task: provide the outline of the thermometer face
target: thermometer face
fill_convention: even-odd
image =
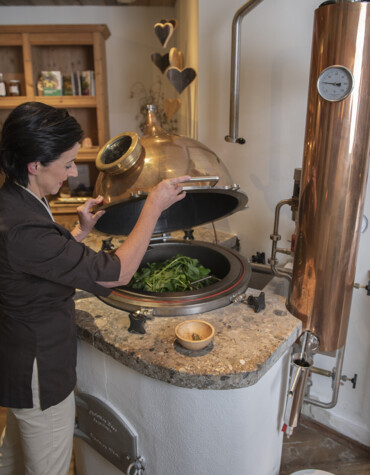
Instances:
[[[351,92],[353,88],[353,77],[351,72],[343,66],[331,66],[322,71],[317,82],[317,88],[319,93],[323,99],[333,102],[340,101],[347,97]]]

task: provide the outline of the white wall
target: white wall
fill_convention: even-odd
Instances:
[[[271,244],[269,237],[273,227],[273,214],[276,203],[292,194],[294,168],[301,167],[304,135],[312,30],[314,10],[321,2],[314,0],[266,0],[245,17],[242,24],[242,58],[239,135],[246,139],[246,145],[230,144],[223,140],[228,133],[231,26],[234,13],[243,4],[243,0],[199,0],[199,57],[198,76],[199,98],[199,139],[217,153],[229,169],[234,179],[249,196],[249,209],[217,224],[217,228],[232,231],[240,237],[243,255],[249,256],[260,250],[270,254]],[[111,136],[136,128],[137,102],[129,98],[132,84],[137,80],[144,81],[148,84],[156,78],[150,59],[150,53],[160,51],[155,35],[148,33],[160,18],[170,18],[173,11],[164,8],[116,7],[0,7],[0,24],[83,23],[106,23],[112,34],[107,43],[109,101]],[[370,358],[369,298],[362,289],[354,292],[343,371],[349,378],[358,373],[358,384],[354,391],[348,382],[341,388],[337,406],[329,411],[314,410],[315,417],[347,435],[370,446],[370,374],[367,363]],[[358,259],[356,281],[367,284],[369,266],[370,230],[361,235]],[[313,396],[319,393],[324,400],[329,400],[331,395],[329,380],[314,378]],[[287,239],[293,230],[289,210],[284,210],[280,234]],[[370,193],[369,184],[364,213],[370,218]],[[320,359],[319,364],[331,369],[334,364],[331,358]]]
[[[266,0],[245,16],[242,23],[240,109],[239,135],[246,139],[246,145],[230,144],[224,141],[224,136],[229,133],[229,98],[231,43],[231,27],[234,14],[244,2],[240,0],[199,0],[199,140],[215,150],[229,169],[234,179],[249,196],[249,209],[224,221],[218,226],[236,233],[241,239],[242,254],[249,256],[263,250],[268,256],[272,250],[269,237],[273,230],[274,208],[280,200],[291,197],[293,185],[293,171],[302,165],[303,148],[314,10],[321,4],[320,0]],[[348,381],[340,389],[338,402],[335,408],[326,411],[310,406],[314,418],[363,443],[370,446],[370,373],[368,365],[370,354],[369,298],[364,290],[354,290],[343,370],[350,379],[357,372],[358,382],[355,390]],[[366,285],[370,268],[370,231],[361,234],[357,266],[356,281]],[[331,400],[331,379],[318,376],[313,378],[312,396],[319,397],[326,402]],[[288,239],[293,229],[290,219],[290,210],[286,209],[280,231],[283,238],[278,245],[284,247],[290,245],[284,239]],[[315,365],[333,369],[335,359],[320,356],[315,359]],[[364,213],[370,218],[370,182],[368,188]]]

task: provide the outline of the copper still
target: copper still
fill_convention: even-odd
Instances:
[[[134,132],[125,132],[109,140],[97,155],[96,166],[100,171],[93,194],[103,196],[105,213],[97,223],[96,228],[104,233],[127,236],[135,224],[148,193],[162,179],[189,174],[190,180],[183,188],[186,192],[186,197],[163,212],[156,225],[151,243],[142,261],[141,266],[149,262],[161,262],[179,253],[199,260],[201,264],[211,269],[216,282],[202,289],[179,292],[165,292],[161,293],[140,291],[124,286],[115,288],[107,298],[101,298],[108,304],[130,312],[130,319],[152,316],[187,315],[206,311],[228,305],[246,291],[251,275],[251,267],[245,259],[233,250],[214,244],[193,240],[191,232],[193,227],[212,222],[246,208],[247,196],[232,181],[231,176],[217,155],[202,143],[187,137],[169,133],[162,128],[156,116],[156,108],[150,104],[146,108],[146,128],[141,138]],[[169,233],[178,230],[186,230],[186,240],[174,240]]]
[[[289,436],[297,424],[303,401],[326,408],[335,407],[341,379],[348,380],[341,373],[355,274],[355,268],[369,164],[370,126],[370,7],[367,1],[328,0],[315,10],[303,163],[302,170],[295,169],[295,185],[292,198],[280,201],[276,208],[271,257],[269,263],[274,274],[288,279],[290,283],[287,302],[288,310],[302,321],[302,334],[293,349],[290,384],[284,418],[284,430]],[[262,0],[249,0],[235,14],[233,22],[231,87],[230,94],[230,132],[224,140],[244,144],[244,139],[238,136],[239,67],[240,57],[240,19]],[[333,398],[328,404],[305,396],[307,377],[311,371],[333,377]],[[277,244],[281,237],[278,231],[280,210],[285,205],[290,205],[296,225],[296,237],[294,250],[279,248]],[[337,366],[331,373],[313,367],[313,355],[317,352],[337,352]],[[276,267],[278,252],[294,256],[293,271]]]
[[[368,2],[337,2],[329,1],[322,4],[315,12],[303,163],[300,185],[296,239],[290,292],[287,303],[288,310],[303,322],[303,333],[299,341],[300,352],[292,356],[291,379],[284,419],[284,430],[289,436],[297,425],[303,401],[325,408],[333,408],[337,401],[340,382],[343,377],[341,373],[355,274],[356,259],[360,233],[369,163],[370,89],[370,7]],[[309,397],[306,392],[306,380],[310,371],[333,377],[333,396],[331,402],[325,403]],[[337,352],[337,367],[330,374],[312,366],[312,355],[317,352]]]
[[[303,333],[299,341],[300,351],[294,353],[290,387],[284,419],[288,436],[296,425],[303,400],[328,408],[335,406],[338,392],[355,274],[355,268],[369,162],[370,88],[369,68],[370,62],[369,2],[364,1],[329,0],[315,10],[303,163],[301,177],[297,181],[298,195],[278,204],[275,220],[282,205],[289,204],[296,215],[297,229],[292,273],[276,269],[276,252],[291,253],[276,246],[280,238],[276,225],[273,234],[272,272],[289,278],[291,282],[287,305],[290,312],[302,321]],[[94,193],[104,195],[106,214],[98,221],[97,228],[110,234],[128,234],[136,221],[148,192],[160,179],[186,174],[192,177],[186,198],[162,213],[154,233],[165,233],[181,229],[187,229],[217,220],[245,208],[248,198],[233,181],[219,158],[208,148],[196,141],[166,133],[156,119],[154,108],[148,106],[146,131],[140,139],[135,133],[124,133],[110,140],[98,155],[97,166],[101,171]],[[117,300],[125,300],[123,308],[142,307],[146,303],[159,314],[166,315],[172,311],[188,314],[227,304],[233,291],[243,292],[248,285],[250,270],[247,263],[239,256],[226,256],[225,265],[220,271],[220,278],[226,285],[220,289],[211,289],[208,301],[204,299],[205,295],[168,296],[165,302],[155,302],[151,296],[133,296],[125,292],[115,296]],[[312,356],[317,351],[338,353],[333,400],[328,404],[304,398],[307,374],[314,370]],[[262,1],[250,0],[237,13],[233,25],[235,32],[233,46],[235,61],[231,98],[232,106],[230,132],[226,141],[244,143],[237,133],[237,118],[240,18]],[[196,253],[208,254],[208,250],[201,244]],[[225,298],[215,305],[215,298],[220,292]]]

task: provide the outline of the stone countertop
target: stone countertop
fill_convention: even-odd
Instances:
[[[135,334],[128,332],[129,322],[128,312],[109,306],[90,294],[80,291],[76,292],[76,318],[79,339],[87,342],[119,362],[147,376],[181,387],[203,389],[231,389],[247,387],[256,383],[279,359],[297,339],[301,331],[301,322],[290,314],[285,307],[285,297],[280,295],[274,285],[275,278],[264,288],[266,308],[258,313],[244,303],[231,304],[225,307],[192,316],[156,317],[145,322],[146,334]],[[175,328],[178,323],[188,319],[204,319],[215,327],[214,341],[203,350],[193,351],[185,349],[176,341]],[[259,296],[260,290],[248,289],[246,295]]]
[[[196,315],[167,317],[159,316],[147,320],[145,324],[146,334],[135,334],[128,332],[130,322],[127,312],[110,306],[91,294],[81,291],[76,292],[76,316],[78,335],[80,339],[87,342],[119,362],[145,375],[180,387],[204,389],[231,389],[247,387],[254,384],[271,368],[296,340],[301,332],[301,322],[290,314],[285,308],[286,283],[285,279],[274,278],[263,290],[265,294],[266,308],[258,313],[244,303],[231,304],[225,307]],[[175,328],[178,323],[188,319],[204,319],[215,327],[214,341],[203,350],[193,351],[185,349],[176,341]],[[220,244],[226,247],[238,248],[238,236],[220,231],[214,232],[209,227],[194,228],[194,239]],[[100,249],[103,239],[111,239],[112,246],[116,249],[123,241],[125,236],[110,236],[95,230],[83,242],[96,251]],[[246,296],[258,296],[261,290],[247,289]],[[182,239],[184,235],[183,231],[170,233],[173,239]]]

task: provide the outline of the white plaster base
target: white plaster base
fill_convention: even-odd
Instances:
[[[229,390],[204,390],[181,388],[143,375],[123,365],[84,342],[79,341],[77,370],[78,374],[78,390],[95,396],[107,403],[129,422],[138,433],[139,454],[145,458],[147,475],[210,475],[248,474],[259,475],[277,475],[279,471],[283,438],[281,430],[288,374],[289,355],[285,354],[255,385],[246,388]],[[76,469],[78,475],[115,475],[121,473],[82,441],[75,439]]]

